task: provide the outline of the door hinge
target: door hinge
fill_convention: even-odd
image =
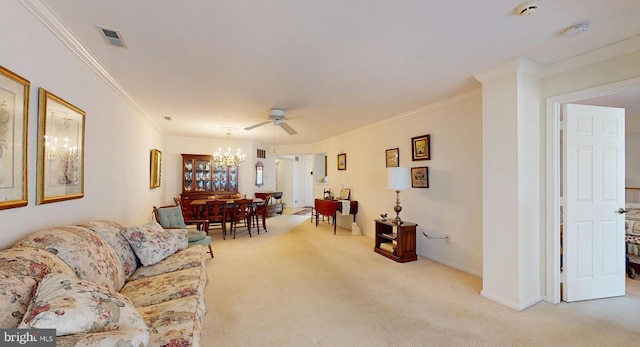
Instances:
[[[564,121],[560,121],[559,126],[560,126],[560,130],[562,131],[566,130],[566,121],[562,120]]]

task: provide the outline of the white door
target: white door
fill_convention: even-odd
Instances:
[[[313,161],[304,161],[304,178],[303,182],[304,188],[303,187],[304,206],[313,206]]]
[[[563,287],[563,297],[565,301],[585,300],[625,295],[624,216],[617,210],[625,206],[624,182],[625,160],[624,133],[625,109],[568,104],[564,107],[565,123],[565,178],[564,187],[566,200],[564,217],[563,248],[565,283]]]

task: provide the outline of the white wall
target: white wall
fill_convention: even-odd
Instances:
[[[420,255],[476,275],[482,274],[482,240],[481,119],[482,108],[480,92],[476,91],[465,95],[417,110],[408,114],[337,137],[314,144],[314,153],[328,152],[328,185],[315,184],[315,197],[322,197],[322,187],[330,187],[337,195],[342,187],[351,188],[352,200],[359,200],[357,223],[367,236],[373,237],[375,225],[373,221],[385,212],[394,216],[395,192],[386,188],[385,149],[399,148],[400,166],[411,167],[429,166],[429,189],[414,188],[401,192],[402,220],[418,223],[417,251]],[[411,161],[411,137],[430,134],[432,159],[428,161]],[[347,154],[347,171],[337,171],[337,155],[343,152]],[[443,240],[430,240],[422,236],[421,230],[434,237],[450,235],[450,243]],[[339,216],[339,226],[350,229],[351,217]]]
[[[24,235],[42,228],[83,222],[96,219],[112,219],[127,224],[137,224],[150,220],[152,207],[164,199],[164,189],[149,189],[149,172],[150,148],[165,149],[162,133],[154,127],[141,112],[112,89],[86,65],[59,39],[17,1],[7,1],[2,4],[3,19],[0,23],[0,64],[31,81],[28,145],[28,206],[0,211],[0,249],[9,247]],[[78,199],[35,206],[36,179],[38,92],[39,86],[46,89],[86,112],[85,173],[85,197]]]
[[[626,161],[625,159],[626,169],[626,187],[640,187],[640,99],[637,99],[635,107],[626,109],[625,123]],[[626,190],[626,201],[631,202],[640,203],[640,190]]]

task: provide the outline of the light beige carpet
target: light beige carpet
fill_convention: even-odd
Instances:
[[[203,329],[202,346],[640,346],[640,280],[627,280],[627,297],[553,305],[542,302],[520,313],[480,296],[481,279],[421,257],[415,262],[399,264],[373,252],[373,239],[365,236],[351,236],[350,231],[338,228],[338,235],[334,236],[332,227],[327,222],[317,227],[309,222],[309,216],[285,215],[267,219],[269,231],[249,238],[247,233],[239,229],[237,239],[223,240],[219,236],[214,243],[215,259],[209,260],[207,267],[209,282],[206,289],[207,312]]]

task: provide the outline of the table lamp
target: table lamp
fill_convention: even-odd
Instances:
[[[403,223],[399,216],[400,211],[402,210],[399,199],[400,191],[410,188],[410,172],[409,168],[405,167],[392,167],[387,169],[387,186],[388,188],[396,191],[396,205],[394,206],[394,210],[397,216],[392,222],[395,224],[399,225]]]

